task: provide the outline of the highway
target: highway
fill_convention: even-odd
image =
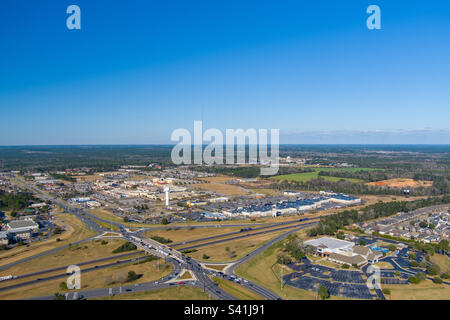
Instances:
[[[35,193],[42,199],[52,201],[67,211],[77,216],[86,226],[99,234],[110,231],[97,224],[94,220],[113,225],[119,229],[122,237],[148,253],[162,258],[174,266],[172,273],[168,276],[152,282],[142,284],[78,291],[67,296],[66,299],[99,298],[119,294],[165,288],[175,285],[182,285],[173,282],[182,270],[190,270],[194,275],[196,281],[182,281],[189,285],[200,288],[216,299],[235,300],[236,298],[221,289],[211,280],[209,276],[220,277],[234,282],[256,293],[266,299],[277,300],[282,299],[278,295],[263,287],[248,280],[239,278],[234,273],[234,269],[265,250],[274,243],[283,239],[292,233],[318,222],[305,223],[301,225],[290,225],[300,221],[292,221],[276,223],[264,226],[257,229],[265,229],[279,225],[283,226],[274,230],[266,230],[237,236],[232,238],[213,241],[200,246],[233,240],[266,233],[290,229],[285,233],[273,239],[233,264],[226,274],[205,268],[197,261],[172,248],[153,240],[142,237],[139,233],[132,233],[126,230],[122,224],[99,218],[81,209],[69,206],[65,202],[47,195],[40,190],[21,181],[13,179],[19,184]],[[4,291],[42,281],[47,281],[66,276],[65,273],[52,276],[39,280],[34,280],[0,289]],[[3,267],[3,269],[61,249],[68,246],[63,246],[32,257],[26,258]],[[82,273],[109,267],[118,263],[112,263],[83,270]],[[53,299],[53,296],[33,297],[33,299]],[[132,259],[120,261],[120,264],[129,263]],[[93,238],[82,240],[87,242]],[[234,226],[243,226],[241,223]],[[29,275],[22,275],[21,278]],[[229,227],[234,225],[225,225]]]
[[[279,231],[293,228],[305,225],[306,226],[310,226],[316,224],[317,222],[313,223],[308,223],[300,224],[289,226],[282,227],[274,229],[263,231],[258,232],[249,234],[250,233],[239,235],[239,236],[223,239],[213,241],[205,243],[198,244],[196,245],[179,248],[178,250],[188,250],[201,247],[212,245],[220,243],[227,242],[235,240],[249,237],[254,236],[266,234]],[[203,241],[201,238],[199,241]]]
[[[275,223],[268,224],[257,228],[252,228],[252,225],[237,225],[240,227],[244,226],[250,230],[240,231],[236,231],[202,238],[195,239],[177,243],[171,244],[171,247],[174,247],[188,244],[202,241],[225,237],[238,234],[243,235],[248,235],[257,231],[270,228],[277,226],[295,224],[302,221],[314,220],[318,220],[320,218],[301,218],[303,219],[298,219],[290,221]],[[143,230],[138,232],[140,233],[144,231]]]

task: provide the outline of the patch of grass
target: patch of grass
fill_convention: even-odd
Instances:
[[[260,246],[277,236],[284,232],[284,231],[277,232],[233,240],[228,242],[213,244],[208,246],[197,248],[198,251],[193,253],[187,254],[191,257],[198,260],[202,260],[205,253],[208,257],[209,255],[208,261],[219,262],[227,262],[231,261],[236,260],[255,250]]]
[[[247,279],[260,285],[276,293],[284,299],[303,300],[312,300],[316,298],[316,294],[314,292],[295,288],[285,285],[281,291],[281,284],[280,277],[281,271],[280,266],[276,263],[278,254],[281,252],[282,242],[278,242],[267,249],[263,252],[252,259],[245,263],[235,270],[235,273],[241,277]]]
[[[443,284],[436,284],[429,280],[425,280],[417,284],[399,285],[382,285],[383,287],[388,289],[391,291],[390,298],[393,300],[450,300],[450,286]]]
[[[126,264],[96,270],[88,272],[81,272],[81,290],[110,287],[112,285],[127,284],[142,283],[154,281],[170,274],[172,267],[167,263],[163,263],[159,262],[159,269],[157,266],[157,262],[155,260],[144,263],[136,264],[131,262]],[[19,299],[47,295],[51,295],[57,292],[68,292],[68,290],[62,290],[60,286],[61,281],[65,281],[65,277],[43,282],[39,282],[34,284],[6,291],[0,292],[0,299]],[[132,281],[128,281],[128,271],[134,271],[139,277]]]
[[[55,223],[66,230],[63,233],[58,235],[52,236],[47,240],[32,243],[28,246],[21,246],[5,251],[0,252],[0,265],[4,265],[26,258],[45,252],[58,247],[94,236],[96,233],[88,228],[75,216],[66,212],[65,214],[58,214]],[[55,241],[58,237],[61,241]]]
[[[131,293],[102,298],[102,300],[207,300],[211,298],[204,292],[198,288],[189,286],[178,286],[174,287],[149,291],[135,293]]]
[[[114,256],[111,251],[125,242],[124,240],[113,239],[113,240],[104,245],[101,244],[101,240],[94,240],[82,243],[78,245],[71,245],[70,247],[36,258],[1,271],[0,276],[9,275],[20,275],[54,268],[88,261],[108,257]]]
[[[264,300],[264,298],[252,291],[238,284],[231,281],[215,277],[212,277],[212,280],[223,290],[227,292],[233,296],[241,300]]]

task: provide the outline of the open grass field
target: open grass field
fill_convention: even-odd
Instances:
[[[318,179],[319,175],[318,174],[320,170],[313,172],[300,173],[283,175],[272,177],[272,179],[277,180],[287,180],[291,181],[302,182],[314,179]],[[361,182],[364,180],[349,178],[345,178],[326,176],[319,176],[322,178],[329,181],[337,181],[344,180],[354,182]]]
[[[209,228],[182,228],[178,229],[174,228],[162,230],[151,230],[144,232],[144,236],[149,238],[152,236],[160,236],[165,238],[170,239],[175,243],[191,240],[212,236],[219,235],[231,232],[239,231],[243,227],[213,227]]]
[[[391,265],[389,262],[379,261],[378,263],[374,264],[374,266],[385,269],[393,269],[392,263]]]
[[[431,263],[432,262],[436,264],[440,267],[440,273],[450,273],[450,258],[447,256],[439,254],[435,254],[432,256],[430,256]]]
[[[97,288],[101,288],[126,284],[143,283],[156,280],[170,274],[172,267],[168,264],[159,262],[159,270],[155,261],[138,264],[132,263],[124,265],[111,267],[94,271],[83,273],[81,270],[81,289],[85,290]],[[2,292],[0,292],[0,299],[16,299],[39,296],[46,295],[51,295],[57,292],[64,293],[69,291],[60,288],[60,283],[65,281],[65,277],[31,285]],[[132,270],[141,276],[137,280],[128,282],[126,280],[128,272]]]
[[[263,252],[239,267],[234,272],[239,276],[245,278],[262,286],[276,293],[284,299],[299,300],[313,300],[316,296],[314,292],[299,289],[288,286],[286,286],[281,290],[280,274],[281,274],[279,265],[277,263],[277,256],[281,251],[281,242],[273,245]]]
[[[93,240],[69,247],[31,260],[9,268],[0,272],[0,276],[10,275],[19,275],[69,265],[107,257],[117,255],[111,252],[126,241],[117,239],[103,239],[109,243],[104,245],[100,244],[102,240]]]
[[[307,181],[313,179],[317,179],[319,176],[319,172],[322,171],[326,172],[329,171],[353,172],[360,171],[369,171],[378,170],[380,169],[366,168],[339,168],[323,167],[318,168],[313,168],[314,172],[297,173],[277,176],[272,177],[271,179],[280,180],[300,181],[302,182]],[[338,181],[342,179],[347,181],[358,182],[363,182],[363,180],[359,179],[347,178],[343,178],[327,176],[321,176],[323,179],[331,181]]]
[[[87,228],[76,216],[66,213],[64,214],[58,214],[55,222],[67,230],[63,233],[55,236],[51,236],[49,239],[39,242],[34,242],[27,246],[20,246],[0,253],[0,265],[5,265],[46,251],[94,236],[95,232]],[[58,237],[61,241],[55,241]]]
[[[223,243],[213,244],[206,247],[197,248],[198,251],[186,254],[195,259],[203,261],[206,263],[209,262],[228,262],[239,259],[256,249],[263,244],[273,238],[284,232],[278,232],[245,238]],[[204,260],[203,256],[205,254],[210,257]]]
[[[190,286],[177,286],[169,288],[147,291],[143,292],[118,295],[111,297],[102,298],[102,300],[213,300],[205,292],[198,288]]]
[[[263,297],[248,289],[242,286],[231,281],[216,277],[212,277],[212,279],[218,286],[220,288],[226,292],[237,298],[241,300],[265,300]]]
[[[124,222],[122,218],[105,209],[91,209],[93,210],[88,210],[89,213],[101,219],[105,220],[119,223],[127,227],[134,228],[148,227],[149,225],[147,224],[131,222]],[[108,225],[108,230],[110,227],[110,225]],[[98,221],[96,222],[100,224]]]
[[[450,286],[443,284],[439,285],[434,283],[430,280],[425,280],[418,284],[398,285],[382,285],[383,289],[388,288],[392,293],[386,297],[389,299],[394,300],[450,300]]]

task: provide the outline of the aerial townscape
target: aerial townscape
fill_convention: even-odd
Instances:
[[[130,1],[47,0],[43,1],[0,1],[0,301],[3,311],[24,318],[41,316],[102,318],[159,317],[163,319],[236,318],[307,317],[309,311],[323,318],[375,315],[392,316],[389,306],[402,318],[417,317],[417,310],[446,312],[450,298],[450,1],[398,0],[350,1],[264,0]]]
[[[54,147],[4,147],[0,177],[1,242],[0,261],[0,298],[5,299],[251,299],[429,299],[450,297],[450,267],[448,247],[450,236],[450,208],[448,164],[444,162],[450,151],[447,147],[434,147],[424,150],[411,146],[418,153],[408,156],[401,152],[379,157],[379,147],[362,150],[357,146],[340,149],[333,147],[333,154],[307,146],[281,146],[279,174],[269,177],[259,176],[260,165],[173,165],[170,159],[170,146],[109,147],[102,152],[122,153],[123,164],[112,164],[108,157],[98,159],[99,147],[73,147]],[[74,265],[82,269],[79,288],[70,288],[68,267]],[[84,155],[83,166],[73,166],[81,151]],[[389,168],[401,158],[404,169]],[[375,267],[378,273],[375,285],[370,282]],[[433,153],[433,164],[426,160],[429,152]],[[32,154],[31,158],[23,160],[23,154]]]

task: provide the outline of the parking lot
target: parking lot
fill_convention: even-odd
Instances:
[[[366,280],[362,276],[362,272],[357,271],[339,270],[319,265],[315,265],[308,262],[303,263],[292,263],[287,266],[296,271],[292,273],[285,275],[283,279],[285,283],[294,287],[305,290],[317,291],[320,286],[324,286],[328,291],[330,295],[361,299],[369,299],[371,300],[377,296],[372,294],[366,284]]]

